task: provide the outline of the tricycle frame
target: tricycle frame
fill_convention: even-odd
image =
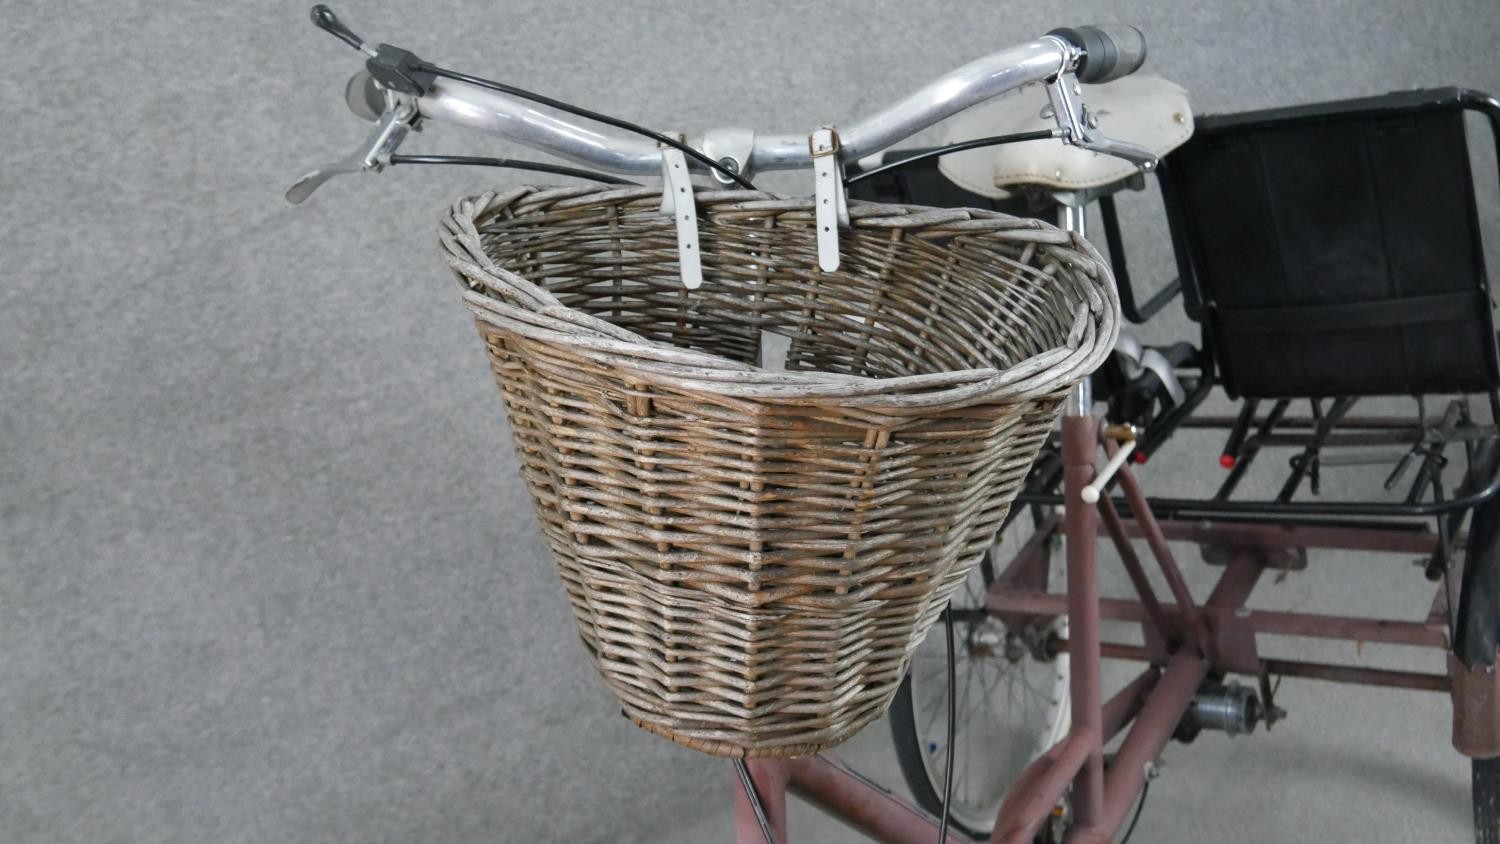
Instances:
[[[1080,492],[1093,481],[1099,448],[1116,449],[1091,411],[1086,383],[1063,417],[1056,463],[1039,466],[1012,506],[1012,515],[1033,506],[1062,506],[1063,518],[1044,522],[1026,546],[989,582],[983,609],[1016,628],[1068,614],[1068,640],[1053,644],[1070,655],[1072,727],[1067,736],[1031,764],[1007,792],[989,840],[1017,844],[1035,842],[1063,805],[1069,813],[1061,844],[1103,844],[1113,839],[1204,682],[1235,673],[1255,678],[1267,724],[1278,719],[1273,678],[1285,677],[1448,693],[1454,705],[1453,746],[1473,759],[1500,759],[1500,674],[1494,670],[1500,609],[1500,394],[1488,393],[1491,425],[1475,424],[1466,398],[1451,401],[1439,419],[1429,419],[1420,398],[1416,418],[1352,417],[1355,397],[1310,398],[1310,416],[1290,417],[1292,399],[1276,400],[1263,415],[1256,400],[1244,399],[1237,417],[1194,416],[1217,383],[1214,347],[1205,334],[1185,399],[1137,432],[1134,459],[1144,463],[1179,428],[1224,430],[1226,478],[1210,499],[1147,497],[1129,464],[1118,470],[1095,505],[1086,503]],[[1412,554],[1421,557],[1435,593],[1424,618],[1399,620],[1248,609],[1246,603],[1264,572],[1305,567],[1308,548]],[[830,758],[748,762],[749,788],[736,784],[736,821],[740,844],[764,841],[753,803],[762,802],[777,842],[786,842],[785,797],[788,790],[884,843],[925,844],[937,836],[939,820]],[[1417,468],[1401,501],[1294,500],[1307,485],[1315,495],[1325,450],[1343,447],[1373,448],[1406,445]],[[1262,657],[1258,645],[1260,635],[1283,635],[1440,649],[1448,654],[1446,674],[1426,673]],[[1500,149],[1500,101],[1459,88],[1364,100],[1349,106],[1381,114],[1418,108],[1474,109],[1488,118]],[[1099,201],[1126,317],[1141,323],[1179,294],[1197,290],[1193,278],[1171,283],[1138,306],[1130,288],[1114,205],[1106,192]],[[1288,476],[1271,501],[1233,498],[1258,454],[1280,446],[1298,449]],[[1169,545],[1173,541],[1196,543],[1224,570],[1206,601],[1195,602]],[[1101,534],[1110,537],[1136,593],[1134,600],[1100,598],[1096,548]],[[1061,596],[1029,587],[1046,581],[1043,545],[1060,531],[1066,540],[1067,590]],[[1104,658],[1145,662],[1140,674],[1106,699],[1099,665]],[[1451,496],[1442,484],[1445,447],[1462,442],[1468,468]],[[1104,619],[1140,623],[1143,645],[1102,641],[1099,626]],[[1168,603],[1157,596],[1132,540],[1144,540],[1172,597]],[[1062,226],[1083,235],[1081,210],[1064,203]],[[1174,238],[1179,267],[1190,274],[1182,243]],[[1124,735],[1106,766],[1104,747]],[[1473,512],[1472,544],[1461,528]],[[1168,215],[1181,214],[1167,193]],[[948,842],[968,840],[950,831]]]
[[[1070,632],[1065,647],[1071,659],[1072,728],[1067,737],[1030,765],[1007,794],[990,841],[1017,844],[1033,842],[1066,798],[1071,817],[1064,839],[1067,844],[1107,843],[1121,827],[1152,769],[1205,680],[1233,673],[1255,677],[1269,718],[1275,719],[1272,677],[1285,676],[1454,694],[1456,747],[1471,756],[1500,754],[1489,723],[1499,687],[1494,671],[1467,671],[1462,660],[1452,660],[1448,675],[1264,658],[1257,648],[1258,635],[1290,635],[1451,650],[1453,643],[1448,577],[1439,586],[1426,617],[1395,620],[1247,609],[1246,602],[1264,571],[1304,566],[1308,548],[1366,550],[1435,556],[1445,543],[1442,534],[1401,521],[1277,523],[1236,519],[1158,519],[1131,466],[1122,467],[1113,480],[1121,496],[1105,495],[1094,505],[1084,504],[1079,493],[1093,480],[1102,424],[1090,414],[1064,416],[1061,431],[1062,495],[1030,497],[1037,503],[1064,502],[1064,519],[1046,522],[989,587],[984,608],[1015,625],[1044,620],[1067,612]],[[786,761],[750,760],[746,767],[776,841],[786,842],[785,799],[790,791],[879,841],[901,844],[933,841],[938,820],[828,756]],[[1194,602],[1168,542],[1189,541],[1211,550],[1226,564],[1217,584],[1203,603]],[[1096,547],[1101,534],[1109,536],[1137,593],[1134,601],[1100,598]],[[1059,531],[1066,538],[1067,594],[1050,594],[1020,585],[1038,582],[1031,567],[1045,564],[1037,549]],[[1106,700],[1099,667],[1104,657],[1147,663],[1135,678]],[[741,844],[765,840],[750,797],[736,780],[736,827]],[[1102,641],[1099,624],[1104,619],[1138,622],[1142,626],[1144,645]],[[1173,599],[1165,603],[1156,595],[1132,539],[1147,544]],[[1104,747],[1124,732],[1124,737],[1106,767]],[[1490,477],[1473,498],[1483,501],[1497,483]],[[951,842],[967,840],[950,831]]]

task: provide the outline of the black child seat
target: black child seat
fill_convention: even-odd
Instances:
[[[1500,146],[1500,101],[1455,87],[1248,113],[1197,118],[1195,137],[1168,157],[1160,173],[1188,314],[1205,325],[1205,344],[1230,395],[1260,398],[1409,395],[1486,392],[1500,385],[1500,365],[1484,266],[1464,119],[1467,109],[1485,113]]]

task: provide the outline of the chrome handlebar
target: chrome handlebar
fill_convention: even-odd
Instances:
[[[415,103],[422,118],[478,130],[576,162],[619,174],[647,175],[660,173],[661,152],[654,141],[607,127],[585,125],[568,113],[468,83],[441,78]],[[840,158],[847,162],[876,153],[960,111],[1028,83],[1043,81],[1065,72],[1075,60],[1062,40],[1051,36],[1003,50],[959,68],[900,101],[855,124],[839,127]],[[742,173],[803,168],[811,165],[807,135],[767,135],[747,129],[716,129],[687,140],[695,149],[710,150],[716,159],[731,158]]]
[[[383,169],[408,130],[425,120],[454,124],[496,136],[579,163],[617,174],[658,175],[661,168],[661,148],[648,138],[588,122],[561,110],[449,77],[434,79],[418,92],[402,92],[368,78],[350,81],[350,103],[356,111],[368,111],[364,104],[383,97],[385,108],[363,147],[344,159],[308,173],[287,192],[287,200],[298,204],[326,180],[341,173]],[[875,154],[965,109],[1031,83],[1045,83],[1058,125],[1053,134],[1064,142],[1129,159],[1148,171],[1156,165],[1156,157],[1145,149],[1099,136],[1080,101],[1076,73],[1087,59],[1081,39],[1068,37],[1079,30],[1061,30],[1030,42],[1005,49],[958,68],[877,113],[837,130],[839,160],[849,162]],[[812,166],[809,135],[764,135],[745,128],[722,128],[684,140],[739,175]],[[345,27],[324,6],[313,11],[314,22],[369,55],[376,53]],[[1133,71],[1141,61],[1137,60],[1117,76]],[[721,173],[713,173],[721,182],[729,183]],[[1100,30],[1084,28],[1091,36]],[[1143,41],[1138,55],[1144,59]]]

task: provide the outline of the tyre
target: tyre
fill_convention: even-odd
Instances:
[[[1066,735],[1070,725],[1068,660],[1066,654],[1053,655],[1047,641],[1067,637],[1066,617],[1030,630],[1010,630],[997,619],[980,611],[987,586],[1052,513],[1033,507],[1012,520],[970,579],[953,597],[958,719],[952,800],[949,809],[952,826],[976,839],[989,836],[1005,793],[1027,764]],[[913,656],[911,667],[893,702],[889,715],[894,745],[903,776],[918,805],[935,815],[940,813],[947,753],[947,694],[945,629],[938,623]],[[1043,547],[1050,591],[1060,591],[1065,579],[1058,534]]]
[[[1500,844],[1500,759],[1473,759],[1472,764],[1472,794],[1476,844]]]
[[[1454,639],[1454,652],[1460,662],[1466,665],[1476,665],[1493,661],[1500,636],[1500,496],[1482,503],[1474,512],[1470,529]],[[1475,836],[1477,844],[1500,844],[1500,759],[1476,759],[1472,760],[1471,778]]]

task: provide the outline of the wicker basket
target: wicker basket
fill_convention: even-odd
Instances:
[[[631,720],[650,731],[718,756],[787,757],[814,753],[849,737],[886,710],[915,647],[992,540],[1068,389],[1105,359],[1117,334],[1118,300],[1104,262],[1085,241],[1045,224],[988,212],[852,203],[837,273],[818,271],[812,202],[738,190],[697,195],[704,285],[690,292],[680,284],[674,221],[660,211],[660,189],[523,188],[459,201],[445,218],[441,241],[477,322],[503,393],[524,477],[589,655]],[[789,338],[785,372],[755,365],[767,334]]]

